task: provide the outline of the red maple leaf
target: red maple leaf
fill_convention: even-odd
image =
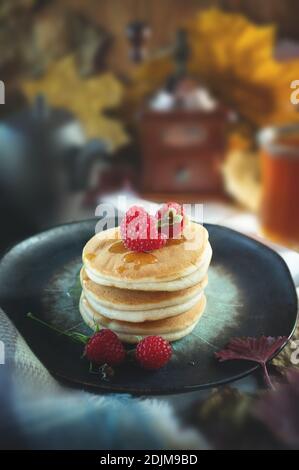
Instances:
[[[239,338],[232,338],[224,350],[222,350],[215,353],[215,356],[222,362],[228,360],[246,360],[258,363],[262,368],[264,372],[266,382],[269,387],[274,388],[269,375],[266,364],[273,357],[275,353],[279,351],[283,345],[287,342],[288,338],[283,336],[275,337],[270,337],[262,336],[258,338],[251,337]]]

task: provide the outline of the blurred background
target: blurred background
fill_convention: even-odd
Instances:
[[[0,181],[1,251],[20,239],[54,224],[93,216],[99,202],[123,194],[149,201],[203,202],[207,208],[208,220],[217,222],[237,217],[235,226],[248,232],[260,232],[274,240],[295,248],[299,247],[299,117],[295,80],[299,80],[299,5],[297,0],[183,0],[16,0],[0,0],[0,79],[5,83],[5,104],[0,105]]]

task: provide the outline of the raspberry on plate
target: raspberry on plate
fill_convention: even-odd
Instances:
[[[146,212],[142,207],[136,206],[132,206],[126,213],[121,223],[120,228],[121,235],[124,245],[130,250],[139,252],[156,250],[163,247],[167,241],[167,237],[158,231],[157,220]]]
[[[87,359],[94,363],[99,365],[106,364],[113,366],[120,364],[124,360],[126,353],[123,345],[116,334],[112,330],[108,329],[103,329],[91,336],[87,343],[85,347],[84,354]]]
[[[153,370],[158,369],[164,366],[170,359],[172,355],[172,348],[169,342],[164,339],[160,336],[150,336],[146,337],[138,343],[135,354],[136,359],[140,365],[144,368],[149,370]]]
[[[180,238],[184,228],[185,224],[185,214],[183,206],[175,202],[169,202],[162,205],[158,210],[155,216],[158,222],[158,227],[159,233],[165,234],[169,239],[173,239]]]

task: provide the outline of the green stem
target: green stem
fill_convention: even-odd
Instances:
[[[48,323],[40,319],[34,315],[30,312],[27,312],[27,317],[39,323],[44,326],[45,326],[59,334],[62,335],[66,336],[72,339],[77,342],[79,342],[85,344],[89,341],[89,337],[78,332],[67,332],[63,331]]]

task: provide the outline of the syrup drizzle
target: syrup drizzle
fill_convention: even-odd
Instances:
[[[185,238],[183,236],[182,238],[172,239],[168,239],[166,245],[167,246],[179,245],[185,242]]]
[[[121,254],[129,252],[128,251],[128,250],[125,246],[122,240],[116,242],[111,245],[108,251],[111,253],[117,254]]]
[[[133,263],[134,265],[134,269],[136,270],[140,269],[141,266],[143,266],[156,263],[158,262],[158,259],[153,254],[145,252],[131,252],[126,254],[123,258],[124,264],[128,264]]]
[[[92,261],[96,258],[96,254],[92,253],[87,253],[86,255],[86,259],[90,261]]]

